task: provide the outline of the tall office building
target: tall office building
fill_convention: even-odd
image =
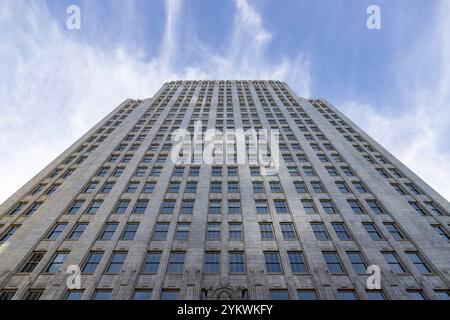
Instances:
[[[299,97],[284,83],[277,81],[174,81],[165,84],[151,100],[126,100],[103,120],[0,206],[0,299],[450,299],[450,204],[381,146],[325,100],[307,100]],[[270,140],[270,132],[279,132],[277,143],[268,144],[265,156],[280,163],[268,171],[258,156],[251,162],[252,139],[244,138],[244,151],[237,148],[240,130],[248,132],[255,128],[261,146]],[[223,133],[214,138],[213,163],[208,162],[204,151],[208,141],[173,140],[173,132],[193,133],[213,128]],[[243,163],[237,159],[248,152],[247,162]],[[260,129],[268,129],[269,135],[260,134]]]

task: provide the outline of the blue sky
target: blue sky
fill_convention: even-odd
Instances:
[[[222,0],[157,0],[47,1],[1,0],[0,5],[0,109],[2,116],[0,120],[0,176],[9,183],[0,185],[0,203],[9,196],[124,99],[151,97],[165,81],[176,79],[277,79],[286,81],[300,96],[325,98],[340,109],[449,200],[450,193],[450,145],[447,138],[450,134],[450,6],[447,0],[370,0]],[[67,30],[66,25],[66,8],[74,3],[81,8],[81,30]],[[370,30],[366,28],[367,6],[375,4],[381,8],[382,30]]]

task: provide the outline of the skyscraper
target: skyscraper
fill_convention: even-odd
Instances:
[[[300,98],[284,83],[277,81],[174,81],[165,84],[152,99],[126,100],[104,119],[0,206],[0,300],[15,299],[415,299],[450,299],[450,204],[441,196],[324,99],[310,100]],[[205,132],[213,128],[217,130],[213,140],[207,140]],[[213,146],[212,158],[205,151],[208,144]],[[273,162],[263,162],[264,155]]]

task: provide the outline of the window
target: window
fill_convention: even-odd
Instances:
[[[93,297],[93,300],[111,300],[112,296],[112,290],[96,290]]]
[[[25,215],[29,216],[33,214],[36,210],[37,211],[42,204],[41,202],[35,202],[35,204],[34,202],[26,212]]]
[[[317,298],[318,298],[315,290],[313,289],[303,289],[301,290],[297,290],[297,299],[300,300],[317,300]]]
[[[114,183],[112,182],[106,182],[103,187],[101,191],[101,193],[110,193],[114,185]]]
[[[130,182],[127,187],[126,192],[129,193],[134,193],[136,192],[139,185],[139,182]]]
[[[229,273],[232,274],[241,273],[245,273],[245,266],[244,253],[242,252],[237,252],[231,251],[233,252],[229,252]]]
[[[295,273],[308,273],[308,270],[305,262],[304,257],[302,252],[288,252],[288,256],[291,267],[292,272]]]
[[[45,252],[40,251],[36,251],[32,253],[26,262],[20,270],[21,273],[31,273],[42,259],[45,253]]]
[[[145,184],[143,188],[143,191],[141,192],[146,193],[153,193],[155,188],[156,184],[155,182],[149,182],[145,183]]]
[[[268,214],[269,212],[269,210],[267,200],[255,200],[256,204],[256,210],[257,214]]]
[[[56,252],[52,260],[48,266],[45,272],[48,273],[58,273],[61,267],[64,263],[69,253],[67,252]]]
[[[191,214],[193,213],[194,205],[194,200],[192,200],[186,199],[182,201],[181,205],[180,214]]]
[[[222,176],[222,167],[213,167],[212,170],[212,176]]]
[[[96,182],[92,182],[88,184],[85,188],[83,192],[86,193],[92,193],[95,189],[98,183]]]
[[[253,192],[256,193],[264,193],[264,188],[263,183],[258,181],[254,181],[253,183],[252,181],[253,187]]]
[[[435,292],[439,300],[450,300],[450,291],[444,290],[435,290]],[[0,299],[1,301],[1,297]]]
[[[273,240],[275,239],[273,229],[272,223],[259,223],[261,238],[263,240]]]
[[[221,193],[221,187],[222,183],[221,182],[213,181],[212,183],[211,181],[210,192],[213,193]]]
[[[191,181],[187,182],[186,185],[185,192],[188,193],[196,193],[197,191],[197,182]]]
[[[367,191],[362,182],[353,182],[353,184],[356,190],[360,193],[367,193]]]
[[[383,209],[381,207],[376,200],[367,200],[367,202],[369,206],[375,214],[383,214],[385,213]]]
[[[367,268],[367,267],[360,252],[356,251],[348,251],[347,254],[350,261],[356,273],[361,274],[366,274]]]
[[[135,289],[133,296],[133,300],[151,300],[152,290]]]
[[[399,240],[404,240],[405,238],[405,237],[399,229],[395,224],[396,223],[384,223],[385,226],[388,231],[392,236],[394,239]]]
[[[239,184],[238,182],[230,181],[228,183],[228,192],[231,193],[238,193],[239,191]]]
[[[329,175],[333,177],[338,176],[338,174],[335,168],[333,167],[326,167],[326,169]]]
[[[364,228],[365,228],[372,240],[376,241],[383,240],[383,238],[381,234],[378,230],[374,223],[363,223]]]
[[[294,184],[295,188],[298,193],[307,193],[308,191],[304,182],[302,181],[295,181]]]
[[[282,269],[280,259],[279,253],[277,252],[264,252],[266,271],[268,273],[282,273]]]
[[[418,252],[406,252],[406,254],[415,266],[419,272],[423,274],[427,274],[431,273],[431,270],[423,260]]]
[[[133,212],[135,214],[144,214],[147,208],[149,201],[148,199],[138,199]]]
[[[65,228],[67,224],[68,223],[57,223],[57,224],[53,226],[53,227],[48,234],[46,238],[48,240],[54,240],[58,238]]]
[[[436,205],[431,202],[425,202],[426,207],[432,212],[436,213],[438,215],[443,216],[444,214],[441,209],[436,206]]]
[[[381,291],[383,290],[366,290],[366,295],[368,300],[385,300],[385,297],[383,292]]]
[[[221,236],[221,224],[219,223],[208,223],[207,226],[207,240],[220,240]]]
[[[269,183],[270,189],[272,193],[280,193],[282,192],[282,188],[280,182],[278,181],[270,181]]]
[[[189,236],[189,233],[190,223],[178,223],[176,227],[175,240],[187,240]]]
[[[336,185],[341,193],[348,193],[350,192],[348,188],[348,187],[345,182],[341,181],[337,181],[336,183],[335,181]]]
[[[184,270],[184,266],[185,252],[175,251],[174,251],[170,253],[168,265],[167,273],[182,273]]]
[[[258,167],[250,167],[250,170],[251,176],[259,176],[261,175],[260,170],[260,168]]]
[[[173,174],[173,176],[183,176],[184,174],[184,167],[175,167]]]
[[[116,214],[121,214],[125,213],[129,205],[130,201],[128,200],[119,200],[118,205],[117,203],[116,208],[114,212]]]
[[[296,240],[297,238],[296,231],[295,233],[294,225],[291,223],[280,223],[281,230],[283,237],[283,239],[287,241],[292,240]]]
[[[66,293],[65,300],[81,300],[82,296],[83,296],[84,292],[83,290],[70,290]]]
[[[152,169],[150,173],[150,176],[156,177],[160,175],[161,173],[162,168],[160,167],[156,167],[152,168]]]
[[[122,234],[121,240],[133,240],[137,231],[139,227],[139,223],[127,223],[124,230]]]
[[[406,272],[404,268],[401,264],[396,255],[394,252],[382,252],[382,254],[393,272],[396,273],[404,273]]]
[[[338,296],[339,300],[358,300],[358,298],[356,292],[353,290],[338,290]]]
[[[303,207],[303,208],[306,214],[316,214],[317,212],[314,203],[311,199],[303,199],[301,200]]]
[[[166,240],[166,239],[170,224],[165,222],[158,222],[155,226],[154,232],[153,233],[152,240],[157,241],[162,241]]]
[[[17,231],[20,226],[21,225],[11,225],[3,235],[0,239],[0,242],[4,242],[9,240],[14,234]]]
[[[24,300],[39,300],[42,295],[44,291],[45,290],[39,289],[32,289],[30,290],[29,290],[24,298]]]
[[[205,252],[204,263],[204,273],[219,273],[220,271],[220,252]]]
[[[103,201],[101,200],[93,200],[88,209],[86,213],[89,214],[95,214],[101,206],[101,205]]]
[[[311,183],[311,184],[313,191],[317,193],[321,193],[325,192],[323,187],[321,183],[322,182],[314,181],[312,182]]]
[[[179,300],[180,298],[180,293],[178,289],[163,289],[161,293],[161,300]]]
[[[210,200],[209,205],[209,214],[221,214],[221,201],[219,200]]]
[[[344,269],[342,265],[338,255],[337,252],[333,252],[329,251],[330,252],[323,252],[323,255],[326,263],[328,267],[329,272],[333,274],[341,274],[345,273]]]
[[[87,258],[83,268],[82,271],[84,273],[94,273],[96,270],[103,256],[103,252],[90,252],[88,258]]]
[[[1,290],[0,293],[0,301],[4,301],[11,300],[15,294],[16,292],[16,290]]]
[[[200,168],[198,167],[191,167],[189,171],[189,176],[199,176],[199,174]]]
[[[107,273],[111,273],[116,274],[120,272],[127,255],[127,252],[113,252],[109,265],[106,270]]]
[[[271,288],[270,293],[271,300],[287,300],[289,299],[288,295],[288,291],[284,289],[272,289]]]
[[[167,192],[170,193],[178,193],[180,189],[180,182],[170,182],[168,188]]]
[[[117,167],[113,172],[113,176],[115,177],[119,177],[123,174],[124,170],[124,167]]]
[[[363,209],[359,203],[359,202],[360,201],[351,199],[347,201],[352,210],[355,214],[363,214],[365,213]]]
[[[229,234],[229,240],[242,240],[242,224],[240,223],[230,223],[228,224]]]
[[[234,177],[238,175],[238,171],[237,167],[228,167],[227,170],[227,175],[230,177]]]
[[[142,272],[146,274],[155,274],[158,272],[160,261],[162,254],[162,252],[158,251],[155,251],[151,252],[147,252],[144,263],[143,271]]]
[[[316,237],[316,239],[320,241],[329,240],[329,237],[324,225],[322,222],[312,222],[311,225],[313,231]]]
[[[348,232],[347,228],[344,223],[340,222],[333,222],[332,225],[336,233],[337,237],[341,240],[351,240],[351,237],[349,233]]]
[[[104,228],[101,235],[99,240],[111,240],[114,234],[116,229],[117,229],[118,223],[107,223]]]
[[[67,213],[70,214],[76,214],[80,209],[84,203],[84,200],[77,200],[73,202],[72,206],[68,209]]]
[[[233,199],[229,199],[231,200],[228,200],[228,214],[240,214],[241,212],[240,204],[240,200]]]
[[[446,241],[450,241],[450,237],[447,233],[445,229],[440,225],[432,225],[433,228],[436,232],[442,239]]]
[[[331,200],[320,200],[322,207],[326,214],[337,214],[337,211],[334,205]]]
[[[422,216],[427,216],[428,214],[419,206],[417,202],[409,202],[411,206],[412,206],[414,210]]]
[[[407,290],[407,292],[409,300],[425,300],[425,297],[422,291],[423,290]]]
[[[274,199],[275,209],[278,215],[279,214],[284,214],[289,213],[289,209],[288,209],[286,201],[281,199],[276,199],[275,201]]]

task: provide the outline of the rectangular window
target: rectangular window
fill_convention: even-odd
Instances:
[[[161,293],[161,300],[179,300],[180,298],[180,293],[178,289],[163,289]]]
[[[240,200],[231,199],[233,200],[228,200],[228,214],[239,214],[241,213]]]
[[[287,241],[293,240],[297,240],[297,238],[293,223],[280,223],[281,230],[283,237],[284,240]]]
[[[96,290],[94,293],[93,300],[111,300],[112,298],[112,290],[108,290],[104,289],[105,290],[101,289],[103,290]]]
[[[242,240],[242,224],[240,223],[230,223],[228,224],[229,234],[229,240]]]
[[[337,253],[338,252],[330,251],[326,251],[328,252],[323,252],[323,255],[329,271],[332,274],[341,274],[345,273],[344,269]]]
[[[374,223],[363,223],[364,228],[365,228],[372,240],[377,241],[382,240],[384,239],[380,232],[378,230]]]
[[[211,182],[210,191],[212,193],[220,193],[222,192],[221,188],[222,184],[221,182],[213,181],[215,182]]]
[[[338,296],[339,300],[358,300],[358,297],[355,291],[356,290],[349,290],[345,289],[343,290],[338,290]]]
[[[128,200],[119,200],[119,201],[116,206],[114,213],[117,214],[121,214],[125,213],[129,205],[130,201]]]
[[[355,214],[363,214],[365,213],[358,200],[351,199],[347,201],[352,210]]]
[[[11,225],[3,235],[0,239],[0,242],[4,242],[7,241],[13,236],[20,226],[21,225]]]
[[[229,254],[229,273],[232,274],[245,273],[245,265],[244,252],[240,252],[230,251]]]
[[[210,200],[209,205],[209,214],[221,214],[221,201],[219,200]]]
[[[158,251],[149,251],[151,252],[147,252],[144,263],[143,270],[142,272],[145,274],[154,274],[158,273],[159,266],[162,254],[162,252]]]
[[[330,200],[326,200],[320,200],[322,207],[326,214],[337,214],[337,210],[334,205],[332,201]]]
[[[405,238],[405,237],[400,230],[395,224],[396,223],[384,223],[385,226],[388,231],[392,236],[394,239],[399,240],[404,240]]]
[[[367,268],[361,253],[357,251],[348,251],[347,254],[350,261],[356,273],[361,274],[366,274]]]
[[[289,299],[288,295],[288,291],[284,289],[272,289],[271,288],[270,293],[271,300],[287,300]]]
[[[88,209],[86,213],[89,214],[95,214],[101,206],[103,202],[102,200],[93,200]]]
[[[367,203],[371,209],[375,214],[383,214],[385,213],[381,206],[380,206],[376,200],[367,200]]]
[[[121,237],[121,240],[133,240],[139,227],[139,223],[127,223]]]
[[[270,181],[269,183],[270,189],[272,193],[282,193],[282,189],[281,185],[279,181]]]
[[[204,261],[204,273],[220,273],[220,252],[205,252]]]
[[[183,223],[179,222],[176,227],[175,240],[181,240],[179,241],[188,240],[189,236],[190,223]]]
[[[228,192],[231,193],[238,193],[239,191],[239,184],[238,182],[230,181],[228,183]]]
[[[406,271],[402,265],[394,252],[382,252],[382,254],[384,257],[387,263],[390,266],[391,270],[395,273],[405,273]]]
[[[439,236],[440,237],[444,240],[446,241],[450,241],[450,237],[444,228],[440,225],[432,225],[433,228]]]
[[[295,273],[308,273],[308,270],[305,262],[304,257],[302,252],[288,252],[288,256],[291,267],[292,272]]]
[[[127,187],[126,192],[129,193],[134,193],[136,192],[139,185],[139,182],[130,182]]]
[[[181,205],[180,214],[193,214],[194,204],[194,200],[186,199],[182,201]]]
[[[313,200],[309,199],[303,199],[301,200],[303,208],[306,214],[316,214],[317,212],[316,208],[314,204]]]
[[[267,251],[263,253],[265,258],[266,272],[269,273],[282,273],[282,267],[281,265],[279,253],[277,252],[272,251],[268,252]]]
[[[253,188],[253,192],[256,193],[264,193],[264,188],[263,183],[258,181],[254,181],[253,183],[252,181]]]
[[[106,182],[103,186],[102,190],[101,188],[101,193],[105,193],[106,194],[110,193],[114,185],[114,182]]]
[[[337,237],[341,240],[351,240],[351,237],[349,233],[348,232],[347,228],[344,223],[340,222],[333,222],[332,225],[336,233]]]
[[[20,270],[20,273],[31,273],[42,259],[44,257],[45,253],[46,252],[38,251],[34,251],[27,260]]]
[[[102,252],[96,251],[98,252],[90,252],[88,258],[87,258],[83,268],[82,267],[82,272],[90,274],[95,272],[102,258],[104,253]]]
[[[321,183],[322,182],[314,181],[310,183],[312,184],[311,185],[314,192],[319,193],[323,193],[325,192],[323,187]]]
[[[275,239],[273,229],[272,223],[259,223],[261,238],[263,240],[273,240]]]
[[[56,252],[52,260],[48,266],[45,272],[48,273],[56,273],[60,271],[61,267],[64,263],[69,253],[67,252]]]
[[[307,193],[308,191],[306,186],[304,182],[302,181],[295,181],[294,184],[295,188],[298,193]]]
[[[101,235],[99,240],[111,240],[114,234],[116,229],[117,229],[118,223],[107,223],[104,228]]]
[[[157,241],[162,241],[166,240],[170,224],[165,222],[158,222],[155,226],[154,232],[153,233],[152,240]]]
[[[178,251],[174,251],[170,253],[167,271],[167,273],[182,273],[184,270],[184,268],[185,252]]]
[[[24,300],[29,301],[35,300],[39,300],[42,295],[44,291],[43,289],[31,289],[30,291],[29,289],[24,299]]]
[[[431,273],[431,270],[424,261],[418,252],[406,252],[406,254],[417,269],[420,273],[424,274],[428,274]]]
[[[267,214],[269,213],[269,209],[268,205],[267,200],[255,200],[256,206],[256,213],[259,214]]]
[[[212,241],[221,239],[221,224],[219,223],[208,223],[207,226],[207,240],[212,240]]]
[[[385,297],[382,290],[366,290],[366,295],[368,300],[385,300]]]
[[[143,191],[141,192],[146,193],[153,193],[155,188],[156,184],[155,182],[149,182],[145,183],[145,184],[143,188]]]
[[[123,251],[119,252],[113,252],[111,259],[108,266],[106,270],[106,273],[118,274],[121,270],[127,255],[127,252],[121,252]]]
[[[84,204],[84,200],[75,200],[72,205],[68,210],[67,213],[70,214],[76,214],[80,209],[83,205]]]
[[[423,290],[407,290],[407,292],[409,300],[426,300],[425,296],[422,291]]]
[[[316,239],[320,241],[329,240],[329,237],[325,227],[323,223],[321,222],[312,222],[311,225],[313,231],[316,237]]]
[[[141,289],[136,289],[134,292],[133,296],[133,300],[150,300],[152,295],[152,290],[145,289],[147,290]]]
[[[168,188],[167,192],[170,193],[178,193],[180,189],[180,182],[170,182]]]
[[[133,214],[144,214],[147,208],[149,201],[148,199],[138,199],[135,206],[134,211],[133,209]]]
[[[300,300],[316,300],[318,299],[316,291],[313,289],[304,289],[300,290],[297,290],[297,299]]]
[[[67,225],[67,223],[57,223],[57,224],[53,226],[53,227],[48,234],[46,238],[48,240],[56,240],[59,236],[64,230]]]
[[[279,214],[284,214],[289,213],[289,210],[286,201],[282,199],[278,199],[274,200],[275,209],[278,215]]]
[[[196,193],[197,191],[197,182],[193,181],[190,181],[186,183],[186,185],[185,192],[188,193]]]
[[[175,200],[169,199],[165,199],[163,202],[161,210],[161,214],[173,214],[175,206]]]

